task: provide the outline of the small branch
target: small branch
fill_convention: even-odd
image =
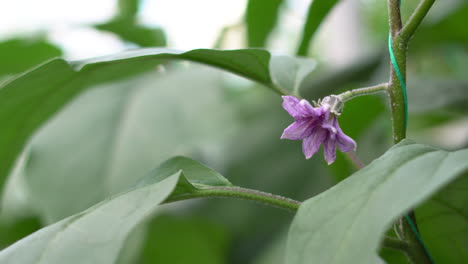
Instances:
[[[407,252],[408,252],[410,245],[406,242],[395,238],[389,237],[385,237],[382,243],[382,247],[394,250],[402,251],[406,253]]]
[[[248,200],[255,201],[267,205],[279,208],[288,210],[289,211],[296,212],[301,204],[301,202],[281,196],[255,190],[238,187],[211,187],[213,188],[199,189],[196,190],[191,193],[177,196],[171,199],[171,198],[167,200],[163,203],[168,203],[178,201],[198,198],[215,197],[231,197]]]
[[[387,87],[388,87],[387,83],[383,83],[385,84],[381,84],[369,87],[353,89],[354,90],[347,91],[338,95],[343,102],[345,102],[357,97],[376,93],[386,91]]]
[[[398,37],[402,39],[403,41],[408,42],[428,12],[430,8],[431,8],[435,1],[436,0],[422,0],[417,7],[403,27],[400,32]]]

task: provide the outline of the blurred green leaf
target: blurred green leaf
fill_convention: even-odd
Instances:
[[[281,0],[249,0],[247,6],[245,17],[245,20],[247,28],[247,39],[249,47],[265,47],[269,35],[272,31],[276,25],[278,19],[279,9],[283,1]]]
[[[152,28],[146,27],[142,25],[137,24],[125,19],[115,19],[103,24],[99,24],[95,26],[97,29],[110,32],[115,34],[123,40],[131,42],[136,44],[142,47],[151,47],[166,46],[166,37],[164,31],[160,28]]]
[[[307,16],[302,32],[302,36],[297,52],[297,56],[307,56],[309,48],[310,41],[322,22],[335,5],[339,0],[312,0],[311,4],[310,4]]]
[[[295,217],[290,230],[286,256],[286,262],[292,264],[309,263],[310,258],[319,263],[382,263],[377,254],[378,245],[384,233],[397,217],[421,202],[446,184],[468,170],[468,149],[453,152],[449,152],[418,144],[406,140],[392,148],[381,157],[327,191],[304,202]]]
[[[0,87],[0,122],[4,127],[0,136],[0,159],[3,161],[0,166],[0,188],[4,186],[5,177],[9,172],[13,163],[34,131],[46,121],[57,111],[78,94],[91,86],[110,81],[122,79],[151,69],[165,60],[169,59],[194,61],[223,69],[258,82],[274,89],[279,89],[272,81],[270,66],[270,55],[267,51],[255,49],[233,50],[228,51],[210,50],[193,50],[188,52],[172,51],[164,49],[139,49],[125,52],[115,55],[69,63],[60,59],[53,60],[34,69],[5,84]],[[281,87],[284,89],[293,87]]]
[[[41,225],[39,219],[32,217],[25,218],[19,219],[13,222],[8,222],[0,221],[0,250],[4,249],[13,243],[34,232],[41,228]]]
[[[431,23],[426,23],[421,26],[414,38],[411,45],[418,46],[431,46],[435,44],[457,42],[466,45],[468,44],[468,27],[461,26],[459,25],[464,25],[468,16],[468,3],[465,1],[461,1],[458,6],[452,9],[452,12],[450,12],[435,22]]]
[[[133,20],[135,19],[137,15],[139,10],[140,0],[118,0],[118,12],[117,17],[129,19]]]
[[[273,56],[270,60],[270,66],[271,76],[273,81],[278,87],[282,87],[286,90],[290,90],[293,94],[298,95],[300,86],[305,77],[309,74],[314,70],[316,66],[316,62],[314,60],[306,58],[296,58],[285,56]]]
[[[197,162],[183,157],[177,157],[167,161],[158,168],[145,177],[134,187],[121,194],[106,200],[82,212],[46,227],[35,233],[21,240],[14,245],[0,252],[0,263],[10,264],[17,263],[37,263],[38,260],[49,264],[58,263],[114,263],[118,256],[122,246],[130,232],[150,214],[158,209],[158,205],[167,200],[176,199],[181,195],[187,195],[196,190],[207,188],[211,183],[215,186],[232,186],[225,178],[212,170]]]
[[[26,166],[26,178],[31,204],[47,223],[53,222],[80,211],[110,195],[124,190],[141,175],[146,173],[157,163],[175,155],[201,156],[205,160],[213,159],[221,149],[220,145],[236,128],[237,123],[223,94],[219,71],[205,67],[191,67],[184,69],[174,69],[166,73],[153,73],[120,82],[97,86],[76,99],[46,125],[33,137],[29,148],[31,153]],[[57,195],[67,193],[62,199],[56,199]]]
[[[161,28],[151,28],[139,24],[137,18],[140,2],[139,0],[118,0],[118,12],[111,20],[105,23],[95,25],[94,27],[100,30],[110,32],[115,34],[123,40],[139,45],[141,47],[153,47],[166,46],[166,36],[164,32]]]
[[[10,74],[16,74],[24,71],[40,63],[52,58],[61,56],[62,54],[61,50],[57,47],[43,39],[30,39],[16,38],[0,42],[0,76]]]
[[[409,107],[409,111],[413,113],[418,113],[438,110],[459,104],[468,100],[468,81],[463,81],[452,79],[418,79],[411,82],[411,89],[408,89]]]
[[[222,227],[201,218],[162,215],[154,218],[149,224],[149,228],[146,234],[146,240],[142,251],[140,257],[136,263],[160,263],[183,264],[191,263],[218,264],[226,263],[227,257],[228,236]]]
[[[416,213],[419,228],[423,238],[436,263],[452,264],[463,263],[468,263],[468,254],[467,250],[468,246],[468,206],[468,173],[451,183],[430,199],[417,208]]]

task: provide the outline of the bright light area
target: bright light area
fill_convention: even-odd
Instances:
[[[68,59],[81,59],[109,54],[120,51],[128,47],[111,34],[107,34],[84,26],[104,22],[111,18],[116,12],[116,0],[40,0],[17,0],[15,1],[1,1],[0,6],[0,39],[34,34],[47,31],[49,39],[63,48]],[[161,26],[168,35],[170,48],[182,49],[207,48],[212,47],[223,27],[240,22],[245,10],[246,0],[202,0],[198,1],[184,0],[147,0],[143,2],[139,17],[141,22],[146,25]]]
[[[196,48],[209,48],[213,46],[222,28],[230,25],[237,24],[242,21],[246,5],[246,0],[199,0],[195,1],[191,0],[145,0],[142,8],[141,19],[144,24],[159,25],[163,27],[167,32],[171,47],[184,50]]]
[[[13,1],[0,1],[0,40],[16,36],[33,36],[44,32],[52,42],[57,44],[64,50],[66,59],[75,60],[111,54],[133,47],[125,44],[119,38],[112,34],[96,30],[88,26],[107,21],[114,16],[117,10],[117,0],[17,0]],[[167,34],[170,48],[184,50],[213,47],[222,29],[227,26],[239,25],[243,20],[247,0],[142,0],[139,17],[140,23],[149,26],[162,27]],[[360,38],[352,37],[359,35],[355,21],[358,0],[350,0],[345,3],[339,4],[327,19],[327,30],[319,31],[317,38],[320,42],[329,44],[317,46],[322,59],[332,64],[343,65],[359,56],[359,52],[350,52],[357,46],[362,45]],[[285,9],[278,21],[279,25],[271,36],[270,49],[276,53],[293,54],[300,38],[300,33],[310,0],[290,0],[285,2]],[[223,48],[230,49],[245,47],[245,27],[239,26],[232,30],[223,43]],[[341,30],[330,30],[330,26]]]

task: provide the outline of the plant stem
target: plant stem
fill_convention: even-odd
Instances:
[[[434,0],[422,0],[418,7],[413,14],[403,30],[402,29],[399,0],[388,0],[389,18],[390,35],[392,39],[392,44],[391,48],[395,57],[396,62],[400,70],[403,80],[406,81],[406,56],[408,44],[410,38],[431,6]],[[406,115],[405,111],[406,107],[402,85],[394,68],[396,66],[391,64],[390,78],[388,88],[392,113],[393,139],[395,144],[406,138]],[[408,242],[409,246],[406,252],[408,257],[412,263],[432,263],[431,259],[422,242],[419,237],[413,210],[407,215],[407,219],[403,217],[398,220],[398,227],[396,230],[399,238]],[[410,221],[414,223],[414,227],[410,225]]]
[[[392,114],[393,140],[395,144],[406,138],[405,115],[405,108],[403,91],[396,72],[392,64],[390,67],[390,79],[388,85],[388,89]],[[400,11],[399,0],[388,0],[390,34],[393,40],[392,45],[393,52],[401,73],[404,80],[406,80],[406,59],[407,45],[398,38],[396,37],[402,26]]]
[[[434,4],[435,0],[422,0],[418,5],[417,7],[402,29],[401,30],[398,37],[402,39],[407,42],[408,42],[415,32],[418,27],[421,23],[424,17],[425,17],[429,10],[432,6]]]
[[[201,189],[197,189],[192,192],[188,194],[180,195],[169,199],[164,202],[165,203],[184,200],[197,198],[216,197],[232,197],[242,199],[255,201],[264,204],[294,212],[296,212],[300,206],[301,202],[292,199],[269,193],[263,192],[256,190],[249,189],[238,187],[210,187],[212,188]]]
[[[406,253],[407,252],[410,245],[406,242],[392,237],[385,237],[384,241],[382,243],[382,247],[395,250],[402,251]]]
[[[381,84],[369,87],[353,89],[354,90],[347,91],[338,95],[343,102],[345,102],[359,96],[367,95],[380,92],[386,91],[387,87],[387,83],[383,83],[385,84]]]

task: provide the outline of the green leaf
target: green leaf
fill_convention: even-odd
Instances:
[[[122,18],[135,19],[137,15],[139,10],[140,0],[118,0],[118,12],[117,16]]]
[[[281,0],[249,0],[247,6],[245,18],[247,29],[247,38],[249,47],[265,47],[269,35],[275,27],[278,17],[279,9],[283,1]]]
[[[292,91],[293,95],[298,95],[300,86],[302,82],[307,75],[314,70],[316,66],[316,62],[314,60],[305,58],[294,58],[286,56],[273,56],[270,60],[270,69],[273,82],[279,87],[283,87],[284,89]]]
[[[28,148],[31,154],[26,163],[25,176],[30,205],[48,224],[83,210],[108,196],[123,191],[143,174],[152,169],[155,163],[161,162],[174,155],[185,155],[199,157],[208,162],[217,158],[223,143],[235,131],[237,123],[229,101],[224,97],[220,71],[206,67],[199,66],[180,69],[173,69],[167,72],[146,74],[127,80],[98,86],[85,92],[66,107],[34,135]],[[60,200],[56,198],[58,193],[65,194]]]
[[[13,222],[5,221],[0,221],[0,250],[1,250],[33,232],[37,231],[41,226],[39,219],[32,217],[26,217]]]
[[[194,189],[203,189],[211,187],[220,187],[233,186],[227,179],[215,171],[189,158],[179,156],[170,159],[160,165],[157,169],[153,170],[150,174],[155,176],[143,178],[136,186],[143,186],[159,182],[182,170],[187,181],[181,180],[178,184],[176,189],[172,193],[170,198],[176,200],[191,192]]]
[[[192,191],[201,188],[208,187],[204,184],[210,184],[230,186],[229,182],[224,178],[210,169],[188,158],[176,157],[165,162],[160,168],[153,171],[136,186],[128,191],[104,201],[84,211],[42,229],[0,252],[0,263],[10,264],[19,263],[46,263],[50,264],[59,263],[99,263],[106,264],[115,262],[124,243],[126,238],[134,228],[153,212],[158,209],[158,205],[169,199],[188,194]],[[173,175],[168,175],[172,171],[176,171]]]
[[[290,230],[286,256],[286,262],[293,264],[309,263],[311,259],[318,263],[382,263],[377,254],[380,240],[393,221],[406,211],[422,202],[441,187],[453,180],[468,169],[468,149],[451,152],[440,150],[406,140],[395,146],[383,155],[364,168],[327,191],[304,202],[301,206],[293,222]]]
[[[61,50],[43,39],[26,39],[16,38],[0,42],[0,76],[10,74],[16,74],[24,71],[40,63],[52,58],[61,56],[62,54]]]
[[[123,40],[131,42],[136,44],[142,47],[151,47],[166,46],[166,37],[164,31],[160,28],[152,28],[146,27],[142,25],[136,24],[132,21],[125,19],[115,19],[103,24],[99,24],[95,26],[97,29],[110,32],[115,34]]]
[[[424,240],[428,248],[436,263],[452,264],[461,263],[468,263],[468,254],[467,250],[468,246],[468,206],[468,174],[464,175],[451,183],[430,199],[417,208],[416,213],[419,229]]]
[[[272,81],[270,66],[270,55],[267,51],[255,49],[233,50],[225,51],[201,49],[184,52],[161,49],[141,49],[124,52],[116,55],[69,63],[60,59],[53,60],[38,67],[1,86],[0,87],[0,122],[2,126],[0,141],[0,188],[3,187],[6,176],[9,172],[13,163],[34,131],[52,116],[56,112],[81,92],[94,85],[114,80],[126,78],[149,70],[166,60],[187,60],[205,64],[223,69],[263,84],[279,92],[284,93],[286,88],[291,89],[293,87],[277,87]]]
[[[458,26],[464,23],[468,14],[468,4],[464,1],[460,1],[459,3],[453,6],[452,11],[437,21],[432,23],[426,23],[421,26],[414,38],[414,46],[425,46],[443,43],[461,43],[464,45],[468,44],[468,28]],[[446,8],[441,2],[442,8]]]
[[[227,258],[229,237],[223,227],[202,218],[186,216],[179,216],[161,215],[152,220],[146,233],[146,240],[139,258],[135,263],[160,263],[183,264],[192,263],[215,264],[223,264]]]
[[[427,79],[418,79],[412,82],[411,87],[408,91],[409,105],[409,111],[413,113],[418,113],[438,110],[466,102],[468,99],[468,81],[449,79]]]
[[[300,43],[297,52],[297,56],[308,56],[309,45],[310,41],[320,25],[325,18],[331,10],[337,3],[340,0],[312,0],[312,3],[310,4],[306,20],[304,26]]]

